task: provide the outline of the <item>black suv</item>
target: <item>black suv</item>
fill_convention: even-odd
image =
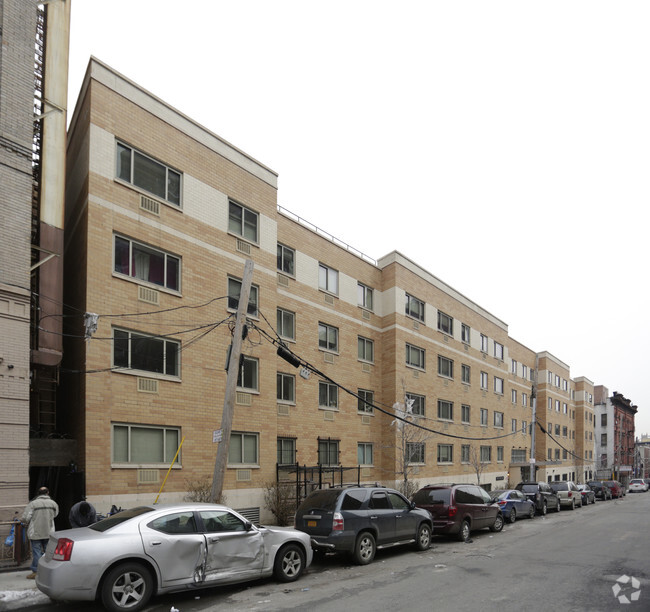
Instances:
[[[536,511],[542,515],[546,515],[548,510],[560,511],[561,505],[560,499],[556,492],[551,487],[547,482],[523,482],[516,485],[516,489],[524,493],[535,505]]]
[[[461,541],[468,541],[471,531],[489,527],[490,531],[499,532],[503,529],[504,519],[499,505],[494,502],[486,491],[481,486],[470,484],[432,484],[422,488],[413,496],[413,500],[416,505],[429,511],[433,517],[434,533],[454,535]]]
[[[612,498],[612,493],[608,486],[602,481],[588,481],[587,483],[590,488],[595,492],[595,497],[604,501]]]
[[[425,510],[419,509],[397,491],[382,487],[345,486],[313,490],[298,507],[295,517],[295,528],[311,536],[312,548],[316,551],[328,551],[350,553],[357,564],[364,565],[372,561],[377,549],[399,544],[414,543],[416,550],[426,550],[430,546],[433,525],[431,515]]]

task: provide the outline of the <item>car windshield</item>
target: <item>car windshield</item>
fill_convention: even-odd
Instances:
[[[124,510],[117,513],[89,526],[93,530],[101,532],[104,532],[132,518],[154,511],[156,508],[146,506]]]
[[[534,493],[538,491],[538,486],[534,484],[523,484],[521,490],[525,493]]]
[[[568,490],[568,484],[566,483],[561,482],[557,483],[551,483],[551,488],[556,491],[564,491]]]
[[[331,511],[335,510],[335,507],[338,499],[341,494],[341,490],[329,489],[323,489],[314,491],[303,501],[304,507],[315,508]]]
[[[505,499],[508,495],[509,491],[507,490],[494,490],[489,492],[490,497],[493,501],[494,500],[502,498]]]
[[[450,500],[450,488],[441,488],[439,489],[423,489],[419,491],[414,495],[413,500],[416,504],[449,504]]]

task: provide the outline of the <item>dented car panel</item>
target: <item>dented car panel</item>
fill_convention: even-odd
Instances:
[[[313,555],[308,535],[291,528],[256,526],[235,511],[225,506],[213,504],[181,504],[162,506],[144,506],[121,512],[91,526],[55,532],[51,535],[45,555],[40,560],[36,581],[37,587],[52,599],[76,601],[91,600],[99,597],[108,609],[139,611],[154,594],[243,582],[273,575],[282,582],[296,581],[312,561]]]

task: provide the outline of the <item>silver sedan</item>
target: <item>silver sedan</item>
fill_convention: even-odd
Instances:
[[[227,506],[209,504],[183,504],[142,506],[120,512],[88,527],[55,532],[50,537],[45,555],[40,559],[36,579],[37,588],[54,600],[82,601],[100,599],[107,610],[135,612],[143,608],[153,594],[196,589],[254,580],[273,575],[278,581],[289,582],[297,579],[311,563],[313,555],[308,535],[292,528],[274,527],[257,527]]]

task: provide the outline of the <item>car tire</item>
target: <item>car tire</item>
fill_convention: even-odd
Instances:
[[[462,542],[466,542],[469,540],[471,531],[469,520],[465,519],[461,523],[459,531],[457,535],[457,539]]]
[[[501,532],[504,526],[504,519],[502,513],[499,512],[492,526],[489,527],[490,531],[493,532]]]
[[[574,511],[576,506],[575,503],[575,499],[574,501],[573,499],[572,504],[570,508],[573,512]]]
[[[423,551],[428,550],[431,544],[432,531],[430,526],[426,523],[422,523],[419,527],[416,536],[415,549],[419,551]]]
[[[276,555],[274,563],[274,575],[277,580],[281,582],[292,582],[298,579],[304,570],[305,564],[305,553],[299,545],[290,543],[282,547]]]
[[[542,516],[546,516],[548,511],[547,504],[546,500],[544,500],[542,504],[542,507],[540,513]]]
[[[510,510],[508,517],[508,522],[511,523],[515,523],[516,519],[516,511],[514,507]]]
[[[559,499],[558,497],[557,504],[555,511],[559,513],[561,510],[561,503]]]
[[[536,507],[532,506],[531,507],[528,514],[529,519],[533,519],[535,516],[535,508]]]
[[[369,532],[363,532],[357,537],[353,554],[353,558],[358,565],[367,565],[373,561],[376,551],[376,544],[374,536]]]
[[[111,612],[135,612],[145,607],[152,595],[154,590],[153,579],[149,570],[140,563],[129,562],[118,565],[109,571],[103,579],[101,587],[101,599],[105,609]]]

